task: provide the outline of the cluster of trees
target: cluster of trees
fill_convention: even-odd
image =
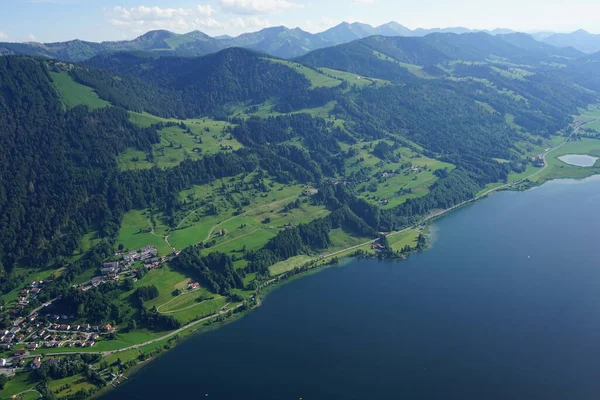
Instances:
[[[183,250],[170,264],[174,267],[186,271],[192,274],[205,286],[214,293],[227,294],[231,289],[244,288],[243,277],[245,271],[234,268],[232,259],[229,255],[217,252],[213,252],[203,257],[201,247],[190,247]]]
[[[157,298],[159,295],[159,291],[155,285],[150,285],[148,286],[141,286],[136,289],[134,293],[135,297],[137,297],[142,304],[145,301],[151,300]]]
[[[142,308],[140,312],[140,316],[139,318],[142,323],[146,325],[149,329],[161,331],[164,330],[172,330],[177,329],[181,327],[181,323],[174,317],[172,315],[160,314],[154,306],[153,308],[149,309]]]
[[[50,363],[46,362],[42,363],[41,367],[35,371],[35,373],[39,379],[44,381],[49,378],[54,379],[60,379],[80,374],[88,371],[89,365],[100,361],[102,356],[98,354],[93,354],[81,354],[71,355],[61,358],[55,363]]]
[[[248,272],[256,272],[260,274],[268,275],[268,267],[278,262],[303,253],[309,254],[323,250],[331,245],[331,240],[329,234],[331,230],[341,228],[358,236],[368,237],[375,235],[375,230],[352,211],[348,205],[342,205],[327,216],[298,226],[283,230],[259,250],[246,253],[246,258],[249,262],[247,268]]]

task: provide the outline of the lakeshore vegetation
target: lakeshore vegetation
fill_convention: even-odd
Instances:
[[[599,172],[598,167],[582,168],[562,163],[557,157],[566,154],[600,155],[600,77],[590,72],[590,59],[563,57],[558,50],[526,51],[525,43],[479,34],[413,38],[368,38],[287,61],[235,47],[200,58],[155,57],[130,53],[100,55],[79,64],[21,56],[0,56],[0,322],[5,333],[0,356],[14,364],[17,373],[2,382],[2,395],[41,396],[48,398],[86,398],[122,381],[122,375],[173,346],[186,335],[217,326],[260,304],[260,298],[271,285],[350,256],[402,258],[427,246],[426,221],[430,216],[472,200],[494,188],[523,187],[562,177],[582,178]],[[548,61],[562,56],[560,67]]]

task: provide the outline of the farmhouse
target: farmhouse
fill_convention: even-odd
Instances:
[[[102,277],[93,277],[91,280],[92,287],[93,286],[97,286],[103,283],[104,282],[104,278]]]
[[[119,266],[119,262],[104,262],[103,265],[104,268],[118,268]]]
[[[104,267],[102,268],[101,269],[101,274],[103,275],[107,275],[115,273],[117,270],[117,268],[115,267]]]
[[[191,283],[188,285],[188,289],[190,290],[194,290],[199,288],[200,286],[201,285],[197,282],[193,282],[195,283]]]
[[[150,258],[145,260],[144,263],[146,264],[150,264],[157,263],[161,260],[159,258],[153,257],[155,258]]]
[[[39,369],[41,365],[41,358],[38,356],[37,358],[36,356],[30,365],[30,369],[35,370]]]

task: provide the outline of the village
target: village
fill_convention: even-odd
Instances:
[[[116,328],[109,324],[103,325],[92,325],[77,320],[75,315],[44,313],[46,309],[59,298],[52,299],[30,312],[27,316],[23,316],[23,312],[28,305],[39,296],[45,286],[53,281],[47,280],[29,282],[28,287],[22,288],[16,301],[16,305],[10,314],[14,317],[11,323],[10,329],[0,330],[0,349],[5,351],[13,349],[10,357],[0,359],[0,374],[12,375],[19,369],[26,367],[33,370],[41,367],[41,358],[31,353],[40,349],[77,347],[82,348],[93,347],[97,342],[117,332]],[[98,268],[99,274],[86,283],[75,286],[79,290],[86,291],[110,281],[117,281],[126,277],[135,276],[137,269],[142,268],[149,270],[159,268],[166,262],[177,256],[180,252],[175,252],[168,256],[159,257],[157,249],[152,244],[140,249],[124,253],[116,252],[114,258],[120,261],[104,261]],[[194,290],[200,287],[199,283],[194,282],[189,285],[188,290]],[[33,360],[25,366],[27,359]],[[56,359],[49,359],[44,362],[51,362]],[[140,263],[136,268],[135,263]]]
[[[118,252],[114,255],[122,260],[120,261],[108,261],[103,263],[99,270],[100,275],[93,277],[89,282],[79,285],[79,290],[86,291],[98,286],[108,281],[117,281],[126,276],[131,276],[135,275],[135,271],[134,264],[140,261],[145,269],[150,270],[158,268],[164,263],[178,255],[177,251],[168,256],[158,257],[158,252],[154,245],[149,245],[137,251],[131,251],[124,253]]]

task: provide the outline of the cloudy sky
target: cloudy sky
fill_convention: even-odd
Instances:
[[[76,38],[94,41],[128,39],[152,29],[167,29],[179,33],[200,30],[212,35],[233,35],[270,26],[300,27],[311,32],[321,31],[343,21],[353,22],[357,21],[377,25],[393,20],[413,29],[419,27],[431,28],[436,27],[462,26],[478,29],[509,28],[522,31],[571,31],[582,28],[594,33],[600,33],[600,1],[596,0],[493,0],[289,0],[83,0],[0,0],[0,41],[62,41]]]

